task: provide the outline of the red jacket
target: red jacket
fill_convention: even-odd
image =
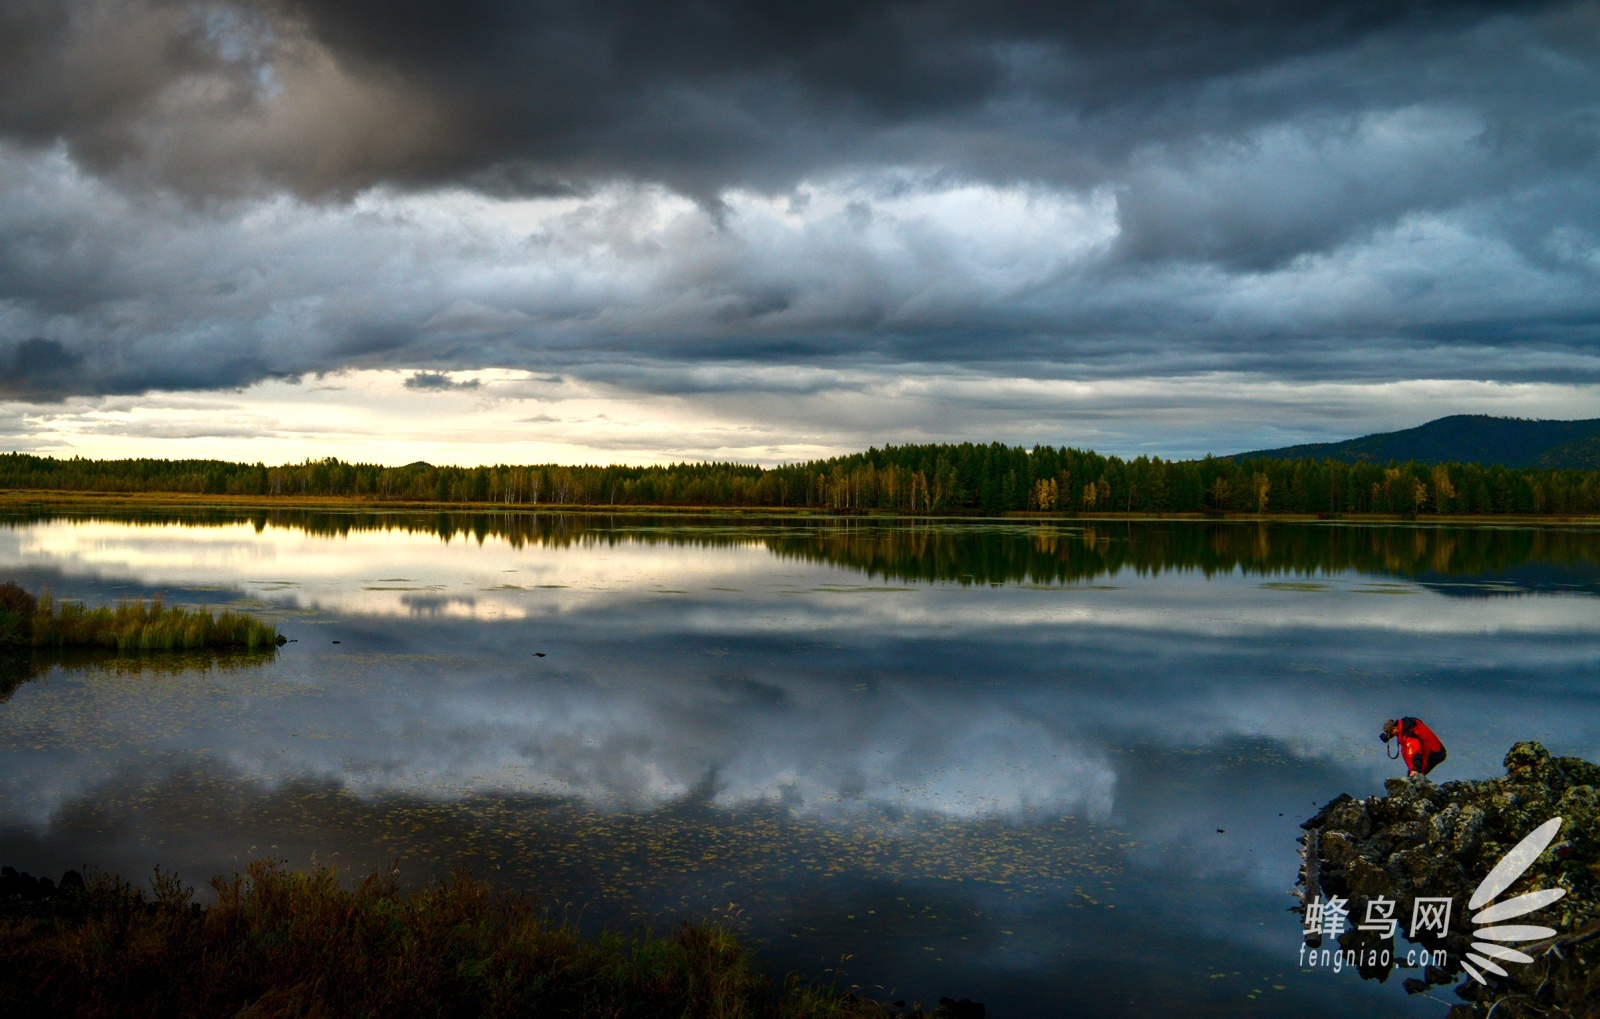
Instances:
[[[1409,771],[1425,775],[1445,759],[1446,753],[1444,746],[1434,732],[1421,720],[1411,717],[1399,718],[1396,733],[1401,755]]]

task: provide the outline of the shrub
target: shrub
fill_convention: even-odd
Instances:
[[[13,582],[0,583],[0,649],[26,647],[31,643],[33,621],[37,608],[37,598]]]

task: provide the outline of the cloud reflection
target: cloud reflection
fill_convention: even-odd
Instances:
[[[873,581],[823,559],[773,558],[769,540],[674,542],[621,533],[606,541],[515,545],[501,539],[446,543],[423,531],[354,531],[334,539],[290,528],[143,526],[125,522],[46,520],[0,531],[0,562],[54,581],[61,591],[166,590],[176,600],[264,605],[299,642],[281,651],[266,688],[258,676],[221,674],[199,692],[180,682],[144,683],[132,697],[125,681],[80,671],[22,690],[7,708],[10,802],[40,824],[114,762],[150,752],[214,754],[245,777],[272,787],[307,778],[337,782],[364,796],[550,795],[614,810],[652,809],[700,790],[724,808],[765,802],[817,818],[883,811],[1016,819],[1065,814],[1106,820],[1124,810],[1116,754],[1131,741],[1171,748],[1264,738],[1294,758],[1352,767],[1374,719],[1399,711],[1375,691],[1399,675],[1452,731],[1497,732],[1481,751],[1453,749],[1453,763],[1487,764],[1503,747],[1499,733],[1520,724],[1600,743],[1570,719],[1545,718],[1535,702],[1506,716],[1503,676],[1555,703],[1591,696],[1560,677],[1590,674],[1598,632],[1589,595],[1454,598],[1420,583],[1342,573],[1286,583],[1235,572],[1114,572],[1095,584],[971,586]],[[237,706],[260,698],[261,717],[241,729]],[[123,723],[140,738],[120,741],[107,733]],[[1428,686],[1438,681],[1454,692],[1442,700]]]
[[[1228,1000],[1205,966],[1283,968],[1295,931],[1281,922],[1298,821],[1336,791],[1373,792],[1394,769],[1374,737],[1379,720],[1402,712],[1424,716],[1450,743],[1449,778],[1492,774],[1510,741],[1536,735],[1558,752],[1600,757],[1600,632],[1588,587],[1503,582],[1520,595],[1462,594],[1442,583],[1476,585],[1508,563],[1582,581],[1583,548],[1519,532],[1462,560],[1463,534],[1351,529],[1361,547],[1425,553],[1384,570],[1291,568],[1308,528],[1245,532],[1241,552],[1226,533],[1198,526],[1195,549],[1172,529],[940,524],[966,549],[948,576],[917,580],[876,556],[894,543],[869,529],[618,522],[527,540],[495,531],[329,530],[216,520],[209,527],[43,519],[0,528],[0,566],[31,584],[99,602],[161,590],[177,601],[255,606],[299,638],[261,668],[156,676],[72,666],[20,686],[0,708],[0,849],[17,860],[83,857],[136,875],[157,861],[205,875],[267,851],[364,865],[404,856],[409,874],[437,873],[457,862],[629,916],[684,913],[737,898],[759,912],[782,965],[828,966],[845,943],[912,985],[1011,1002],[1012,1010],[1077,1001],[1088,984],[1109,1013],[1142,1014],[1122,997],[1138,947],[1180,929],[1197,950],[1135,996],[1140,1001]],[[1371,1004],[1393,989],[1306,984],[1290,973],[1280,1015],[1309,1015],[1333,1001]],[[1178,568],[1142,566],[1133,549],[1165,549]],[[906,929],[860,918],[884,916],[918,902]],[[1050,561],[1076,580],[1039,582]]]

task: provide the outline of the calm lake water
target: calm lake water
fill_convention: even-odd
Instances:
[[[1375,737],[1385,717],[1421,715],[1450,745],[1439,780],[1493,775],[1512,741],[1538,737],[1556,753],[1600,757],[1600,531],[1570,528],[947,521],[369,513],[75,513],[40,510],[0,518],[0,578],[96,604],[159,594],[174,604],[245,608],[271,617],[295,643],[261,658],[28,659],[7,663],[0,706],[0,861],[40,874],[85,864],[138,878],[160,864],[195,884],[262,854],[364,869],[396,859],[404,877],[421,882],[457,866],[528,891],[586,925],[656,926],[731,910],[775,970],[841,971],[886,999],[977,998],[995,1015],[1443,1015],[1454,994],[1408,998],[1397,985],[1298,967],[1299,918],[1290,912],[1298,822],[1336,793],[1373,794],[1398,768]]]

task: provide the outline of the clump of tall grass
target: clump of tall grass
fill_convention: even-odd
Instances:
[[[96,647],[122,651],[183,650],[222,648],[253,650],[275,646],[279,635],[273,625],[239,612],[225,611],[215,615],[207,609],[194,610],[166,606],[160,601],[125,601],[117,605],[91,608],[76,602],[57,601],[50,593],[35,598],[14,584],[0,585],[0,643],[58,650]]]
[[[406,895],[393,874],[374,874],[349,889],[329,867],[294,873],[271,861],[255,861],[241,874],[212,880],[217,902],[202,910],[173,876],[157,874],[153,901],[124,881],[98,875],[82,890],[25,908],[0,906],[0,1012],[17,1015],[328,1017],[439,1017],[562,1016],[619,1019],[666,1016],[696,1019],[884,1019],[884,1008],[832,988],[791,979],[774,988],[733,932],[719,924],[685,924],[667,936],[604,934],[584,939],[569,924],[548,922],[526,897],[495,889],[464,874]]]

